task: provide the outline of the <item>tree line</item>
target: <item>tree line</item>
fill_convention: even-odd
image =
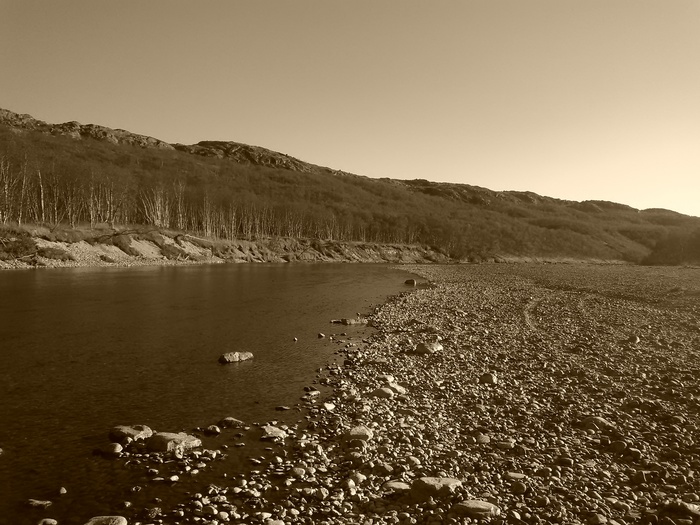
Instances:
[[[254,195],[248,195],[238,198],[225,188],[204,184],[199,181],[188,181],[186,177],[154,176],[137,178],[125,176],[122,169],[98,170],[64,162],[42,162],[25,154],[19,157],[0,152],[0,222],[4,224],[40,224],[53,229],[62,225],[74,228],[86,224],[93,228],[105,225],[114,228],[118,225],[140,225],[191,232],[203,236],[230,240],[275,237],[315,238],[329,240],[395,243],[420,243],[418,226],[400,218],[370,216],[363,219],[352,213],[337,213],[319,204],[311,205],[296,202],[285,204],[271,202]]]

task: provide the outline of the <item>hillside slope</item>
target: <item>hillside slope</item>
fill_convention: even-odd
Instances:
[[[27,116],[0,109],[0,215],[0,222],[56,225],[145,225],[191,232],[207,237],[248,240],[281,237],[384,243],[433,245],[456,259],[475,260],[498,257],[559,257],[679,263],[700,258],[700,250],[695,247],[700,237],[700,219],[661,209],[641,210],[605,201],[570,202],[525,192],[498,192],[475,186],[414,180],[372,179],[311,164],[265,148],[233,142],[203,141],[193,145],[169,144],[154,138],[91,124],[50,124]]]

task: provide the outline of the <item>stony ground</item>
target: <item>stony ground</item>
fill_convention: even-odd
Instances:
[[[507,523],[620,524],[633,523],[700,524],[700,434],[698,423],[700,331],[700,269],[659,269],[617,266],[569,265],[488,265],[478,266],[423,266],[407,268],[431,282],[382,306],[371,317],[377,333],[362,341],[338,337],[339,361],[322,370],[302,402],[307,417],[299,423],[247,425],[239,429],[226,428],[205,446],[233,439],[241,446],[169,457],[132,453],[129,460],[148,463],[154,476],[182,476],[247,446],[264,437],[246,469],[226,469],[217,483],[203,487],[172,508],[152,507],[129,516],[129,523],[377,524],[392,523]],[[163,461],[172,465],[164,475]]]

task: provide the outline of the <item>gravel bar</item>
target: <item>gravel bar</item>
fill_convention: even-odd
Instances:
[[[369,317],[376,331],[363,340],[337,335],[328,340],[338,346],[338,359],[321,371],[296,408],[303,419],[285,425],[275,421],[228,428],[209,427],[208,448],[224,442],[233,431],[240,445],[259,443],[249,469],[228,469],[219,479],[170,509],[130,516],[130,523],[362,524],[409,523],[609,524],[648,523],[691,525],[700,523],[700,450],[698,420],[700,329],[700,270],[693,268],[650,268],[616,265],[577,265],[491,264],[401,267],[421,277],[416,288],[389,301]],[[194,460],[181,452],[171,459],[183,475],[203,458],[224,459],[238,446],[212,452],[200,451]]]

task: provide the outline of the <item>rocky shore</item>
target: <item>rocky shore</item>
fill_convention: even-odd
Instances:
[[[329,335],[329,344],[338,345],[337,360],[321,370],[296,407],[278,407],[267,422],[243,422],[230,417],[185,434],[154,437],[144,427],[113,429],[102,453],[143,474],[143,481],[134,493],[161,486],[161,495],[208,470],[217,480],[185,492],[176,504],[166,505],[164,497],[150,498],[148,506],[127,502],[114,511],[131,524],[386,524],[500,523],[521,524],[700,524],[700,434],[698,423],[700,328],[700,270],[688,268],[650,268],[615,266],[521,265],[417,266],[404,267],[429,281],[381,306],[369,318],[377,332],[361,340],[346,334]]]

